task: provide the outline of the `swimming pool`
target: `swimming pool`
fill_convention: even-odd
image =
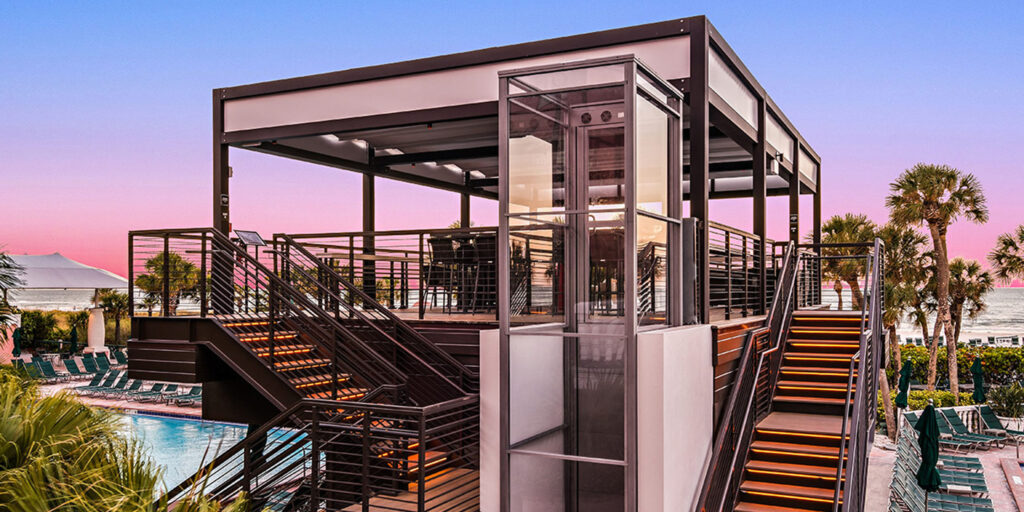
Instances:
[[[148,448],[153,459],[163,470],[163,482],[166,490],[177,485],[197,471],[204,462],[208,463],[219,453],[228,449],[245,437],[247,428],[242,425],[166,417],[143,414],[118,415],[123,433],[133,435]]]

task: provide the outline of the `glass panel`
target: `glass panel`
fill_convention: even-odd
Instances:
[[[812,183],[816,183],[817,177],[818,167],[807,153],[801,150],[799,156],[800,160],[799,164],[800,168],[800,173],[810,179]]]
[[[637,85],[648,94],[655,98],[660,99],[663,103],[668,103],[669,95],[642,74],[638,73],[636,76],[637,80]]]
[[[621,512],[625,506],[625,469],[621,466],[569,461],[527,454],[512,453],[510,459],[510,488],[511,510],[517,512],[560,512],[564,511],[609,512]],[[578,481],[576,491],[567,491],[566,481]]]
[[[510,324],[515,325],[553,323],[562,324],[565,320],[566,283],[567,279],[566,256],[566,235],[568,229],[563,215],[548,214],[534,217],[510,217]]]
[[[637,164],[636,193],[637,209],[667,216],[669,153],[669,116],[663,111],[649,101],[638,95],[636,105],[636,160]]]
[[[717,52],[712,50],[709,54],[708,73],[709,86],[720,96],[744,119],[754,128],[758,129],[757,108],[757,99],[729,67],[724,60]]]
[[[795,161],[794,156],[795,141],[789,135],[782,127],[780,123],[772,115],[768,114],[766,118],[765,137],[767,142],[771,144],[776,150],[783,153],[783,158],[791,162]]]
[[[511,333],[509,337],[510,446],[514,449],[565,455],[574,455],[620,461],[624,460],[625,391],[624,368],[626,341],[621,335],[603,335],[597,331],[607,330],[604,324],[587,324],[580,328],[591,333],[583,336],[567,336],[538,333]]]
[[[662,220],[641,215],[637,215],[637,307],[638,321],[639,325],[666,324],[669,305],[668,288],[668,230],[673,226]]]
[[[625,66],[621,64],[573,69],[561,71],[556,71],[515,77],[513,80],[520,82],[519,88],[540,91],[568,88],[619,82],[624,82]]]
[[[515,213],[563,210],[565,206],[565,147],[566,131],[564,124],[565,111],[559,104],[542,97],[528,97],[518,101],[509,101],[509,136],[508,147],[509,169],[509,213]]]
[[[588,218],[588,254],[587,259],[589,267],[588,282],[588,293],[586,301],[587,322],[602,317],[622,318],[625,314],[625,232],[622,213],[606,214],[615,218],[605,220]]]
[[[586,129],[586,174],[588,193],[588,205],[593,209],[620,209],[625,207],[624,130],[622,126]],[[610,114],[611,109],[601,111]]]

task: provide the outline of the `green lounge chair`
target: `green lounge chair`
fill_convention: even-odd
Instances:
[[[961,472],[966,472],[978,474],[983,473],[984,469],[980,461],[977,457],[948,454],[939,454],[939,460],[941,467],[950,470]],[[915,456],[915,460],[920,460],[920,452],[916,442],[916,432],[905,426],[899,440],[898,449],[907,451]]]
[[[70,375],[72,379],[78,379],[89,378],[93,375],[84,372],[79,369],[76,362],[73,358],[66,358],[68,359],[63,359],[63,363],[67,371]]]
[[[978,448],[978,443],[975,441],[957,438],[953,436],[945,422],[941,421],[937,421],[941,433],[945,437],[940,437],[939,441],[940,447],[956,451],[963,450],[972,450]],[[903,414],[913,428],[918,419],[918,415],[916,411],[908,411]],[[945,427],[946,432],[943,432],[943,427]],[[949,435],[945,435],[948,431]]]
[[[141,397],[152,395],[160,396],[165,385],[166,384],[160,383],[154,383],[149,390],[143,391],[139,391],[128,393],[127,398],[130,400],[135,400]]]
[[[169,404],[172,400],[175,405],[181,406],[201,404],[202,399],[201,395],[202,391],[202,386],[193,386],[186,394],[173,397],[169,400]]]
[[[87,373],[99,374],[102,375],[107,372],[100,371],[96,364],[95,360],[91,357],[87,358],[83,357],[82,362],[83,367]]]
[[[46,360],[41,360],[36,363],[41,371],[44,378],[53,382],[66,381],[70,380],[70,374],[62,372],[57,372],[51,363]]]
[[[46,377],[43,373],[37,361],[31,361],[29,362],[23,363],[23,368],[29,377],[34,380],[38,380],[47,383],[52,383],[57,381],[55,379]]]
[[[99,369],[103,371],[108,371],[111,369],[109,359],[107,359],[106,354],[100,353],[95,356],[95,360]]]
[[[164,400],[170,394],[177,394],[178,384],[168,384],[161,392],[154,394],[138,397],[136,401],[143,402],[159,402]]]
[[[140,391],[143,381],[138,379],[132,379],[127,387],[118,390],[114,390],[104,393],[104,396],[108,398],[125,398],[128,393]]]
[[[113,355],[118,364],[123,366],[127,365],[127,360],[126,356],[123,351],[119,350],[113,351]]]
[[[113,387],[93,392],[93,396],[100,397],[111,397],[116,396],[125,390],[130,380],[125,372],[117,381]]]
[[[102,380],[103,380],[104,376],[103,374],[94,374],[89,384],[72,388],[76,392],[82,389],[94,387],[99,385]]]
[[[982,434],[972,433],[963,422],[956,411],[951,408],[943,408],[938,410],[952,429],[955,434],[964,437],[972,437],[991,445],[993,444],[1000,448],[1005,446],[1005,438],[997,436]]]
[[[92,384],[85,386],[79,386],[73,389],[76,392],[83,395],[94,390],[112,386],[116,380],[118,375],[117,372],[110,372],[105,374],[99,373],[95,375],[100,376],[100,382],[96,384]]]
[[[985,426],[985,433],[996,435],[1004,435],[1014,440],[1019,443],[1024,439],[1024,431],[1009,429],[1004,426],[1001,421],[991,408],[986,403],[977,407],[982,422]]]
[[[120,372],[113,371],[108,374],[109,375],[100,385],[91,388],[87,388],[80,391],[81,395],[89,396],[110,390],[117,382],[126,380],[126,376],[119,379]]]

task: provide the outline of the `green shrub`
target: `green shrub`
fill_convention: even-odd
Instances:
[[[57,329],[57,319],[55,314],[51,312],[31,311],[24,311],[21,318],[22,324],[22,332],[24,344],[23,348],[36,347],[36,342],[54,339],[55,330]]]
[[[997,415],[1014,418],[1024,417],[1024,388],[1019,384],[1011,384],[1013,385],[995,387],[989,390],[987,398],[993,409]]]
[[[983,363],[983,369],[986,385],[1007,385],[1024,380],[1024,347],[979,347],[961,346],[957,354],[960,383],[970,382],[972,378],[970,368],[975,356],[981,355]],[[914,384],[926,384],[928,361],[927,347],[909,345],[901,345],[902,359],[900,366],[909,356],[912,366],[912,380]],[[940,382],[948,380],[947,347],[939,347],[937,362],[937,375]],[[891,382],[896,382],[898,368],[894,365],[886,371]]]

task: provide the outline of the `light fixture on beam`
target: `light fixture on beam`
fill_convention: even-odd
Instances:
[[[773,158],[769,157],[767,163],[767,167],[766,171],[768,175],[772,175],[775,176],[779,175],[779,164],[778,158]]]

